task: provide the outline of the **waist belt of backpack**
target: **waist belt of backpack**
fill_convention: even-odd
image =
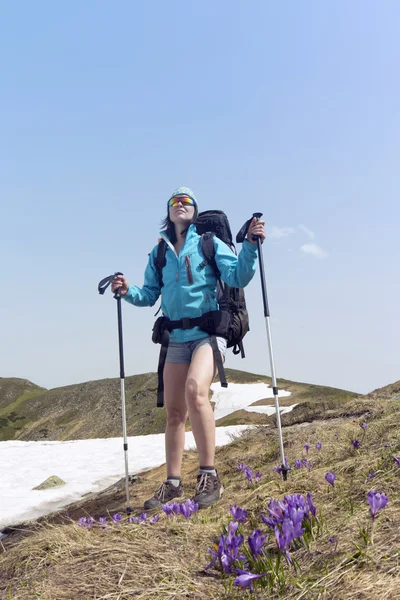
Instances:
[[[196,326],[205,331],[209,334],[215,362],[217,368],[222,388],[228,386],[225,375],[221,354],[219,350],[215,332],[215,327],[213,313],[219,311],[211,311],[210,313],[206,313],[200,317],[192,318],[184,318],[180,320],[170,320],[165,316],[165,329],[162,336],[158,367],[158,380],[157,407],[163,407],[164,403],[164,385],[163,374],[168,348],[171,331],[174,329],[182,329],[184,330],[191,329]]]

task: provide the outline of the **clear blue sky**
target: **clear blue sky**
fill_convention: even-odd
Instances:
[[[0,6],[0,219],[1,225],[0,376],[25,377],[47,388],[119,375],[115,300],[97,295],[98,280],[119,269],[134,283],[141,285],[148,252],[155,245],[168,194],[179,184],[194,188],[202,209],[225,209],[235,232],[254,211],[264,212],[269,236],[264,251],[277,375],[285,378],[335,386],[366,392],[400,378],[399,341],[399,222],[400,160],[399,5],[396,1],[279,2],[265,1],[117,1],[23,2]],[[155,309],[140,309],[124,304],[124,326],[127,375],[156,370],[158,350],[150,338]],[[258,272],[247,289],[251,330],[246,339],[247,359],[228,356],[229,367],[269,374],[269,366]]]

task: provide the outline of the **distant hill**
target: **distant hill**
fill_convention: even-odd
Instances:
[[[116,378],[88,382],[47,390],[25,380],[0,379],[0,441],[13,439],[24,440],[62,440],[116,437],[121,435],[121,415],[120,380]],[[141,435],[164,432],[165,427],[165,409],[156,408],[157,376],[154,372],[126,377],[125,382],[127,425],[128,435]],[[282,405],[298,403],[300,406],[284,417],[283,422],[288,424],[312,420],[314,413],[317,417],[322,411],[331,410],[333,416],[341,405],[351,398],[356,398],[357,394],[333,388],[283,380],[278,380],[279,387],[292,392],[290,398],[282,398]],[[274,423],[274,418],[241,410],[219,420],[218,425]],[[228,383],[271,383],[270,377],[233,370],[226,369]],[[273,398],[258,401],[257,404],[273,404]]]
[[[362,401],[363,396],[346,390],[324,386],[295,382],[284,379],[278,379],[278,397],[279,389],[291,392],[290,396],[278,398],[280,407],[298,405],[290,412],[281,416],[282,425],[292,425],[297,423],[308,422],[319,419],[328,419],[341,416],[349,400],[358,398]],[[239,410],[228,415],[217,421],[218,426],[226,426],[240,424],[268,424],[275,426],[275,415],[269,416],[243,410]],[[254,402],[251,406],[275,406],[273,397]],[[271,378],[265,377],[261,379],[271,385]],[[364,406],[361,402],[360,407],[361,412],[366,411]]]
[[[34,393],[38,391],[45,391],[45,388],[42,388],[31,382],[25,379],[15,378],[4,378],[0,377],[0,410],[8,406],[19,398],[20,398],[28,394]]]
[[[391,399],[400,400],[400,380],[393,383],[383,387],[375,390],[368,395],[369,397],[387,399]]]
[[[44,393],[48,391],[25,379],[15,378],[0,378],[0,440],[13,439],[15,436],[15,432],[19,430],[24,419],[20,414],[20,409],[25,403],[39,394]]]

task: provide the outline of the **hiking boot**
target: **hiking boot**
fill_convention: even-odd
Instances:
[[[217,473],[216,476],[210,473],[199,473],[197,480],[196,493],[192,500],[198,504],[200,508],[205,508],[210,506],[217,502],[222,496],[224,489]]]
[[[148,500],[144,501],[144,510],[150,510],[160,508],[164,504],[176,499],[183,498],[183,488],[181,482],[177,488],[171,482],[167,480],[168,481],[164,481],[156,491],[153,497]]]

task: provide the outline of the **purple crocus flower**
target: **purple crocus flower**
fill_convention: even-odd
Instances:
[[[268,517],[267,517],[263,514],[261,514],[261,518],[264,523],[269,527],[273,529],[274,528],[276,524],[276,520],[274,518]]]
[[[225,544],[227,552],[231,558],[231,560],[235,560],[239,558],[238,555],[238,551],[239,547],[243,544],[244,539],[243,535],[236,535],[239,524],[238,522],[230,522],[228,525],[228,533],[225,537]]]
[[[326,472],[325,478],[328,483],[334,487],[334,483],[336,479],[336,474],[334,473],[328,472],[327,474]]]
[[[226,573],[230,573],[232,570],[230,557],[227,554],[225,546],[225,538],[221,533],[218,545],[216,544],[213,545],[214,549],[210,549],[207,551],[211,554],[212,558],[211,562],[205,567],[205,570],[211,568],[218,560],[223,570]]]
[[[309,491],[307,494],[307,503],[309,510],[314,517],[316,517],[316,508],[312,500],[312,495]]]
[[[244,473],[249,483],[252,484],[259,481],[262,476],[262,473],[258,472],[257,473],[253,473],[249,467],[243,463],[240,463],[237,468]]]
[[[235,536],[239,525],[239,523],[235,521],[236,522],[231,521],[228,525],[228,538],[231,539]]]
[[[140,523],[140,521],[139,517],[137,517],[131,516],[131,518],[130,516],[128,520],[130,524],[131,523],[136,523],[136,524]]]
[[[243,471],[247,479],[250,484],[256,483],[260,480],[262,476],[262,472],[253,472],[249,467],[245,467],[247,468]]]
[[[230,522],[228,525],[228,534],[225,536],[221,533],[218,545],[214,544],[214,549],[209,549],[208,551],[213,557],[206,569],[210,568],[218,560],[222,569],[226,573],[232,572],[232,564],[238,560],[244,560],[247,558],[243,555],[239,554],[239,548],[243,543],[244,539],[242,535],[236,535],[239,523],[235,522]]]
[[[104,516],[99,518],[99,522],[100,524],[102,529],[105,529],[106,527],[106,525],[107,517]]]
[[[295,532],[296,531],[300,531],[301,528],[301,533],[295,535],[295,537],[299,537],[304,533],[304,529],[301,527],[305,514],[304,510],[302,508],[298,508],[292,505],[289,509],[289,517],[293,524]]]
[[[376,491],[370,491],[368,494],[368,500],[370,507],[370,511],[373,523],[378,512],[388,504],[388,497],[383,493]]]
[[[297,459],[295,461],[295,466],[297,469],[301,469],[303,465],[302,466],[302,461]]]
[[[82,517],[78,519],[77,524],[77,525],[81,527],[86,528],[87,523],[87,519],[86,517]]]
[[[244,472],[250,468],[248,467],[244,463],[240,463],[237,467],[238,470]]]
[[[272,469],[277,473],[280,474],[282,473],[282,468],[281,466],[277,466]]]
[[[190,503],[191,502],[190,500],[186,500],[185,503],[181,503],[180,506],[180,513],[184,518],[189,519],[192,513],[192,507]]]
[[[268,507],[268,511],[274,520],[274,525],[283,521],[287,507],[287,502],[279,502],[273,499],[271,499]]]
[[[257,529],[253,531],[253,532],[248,538],[248,543],[253,556],[255,558],[261,553],[266,539],[266,535],[262,535],[261,531]]]
[[[305,446],[304,444],[304,448],[307,454],[308,454],[308,452],[310,448],[310,446],[306,444]]]
[[[328,542],[332,544],[336,543],[336,537],[332,536],[334,537],[330,537],[328,541],[330,541]]]
[[[159,515],[152,515],[148,520],[148,522],[153,524],[158,522],[160,519]]]
[[[173,509],[171,504],[165,504],[161,506],[163,511],[167,516],[172,514],[173,513]]]
[[[120,522],[122,517],[121,518],[121,514],[117,513],[113,515],[113,521],[114,523],[118,523]]]
[[[192,515],[198,511],[199,505],[192,500],[187,499],[185,502],[179,505],[180,513],[183,516],[187,519],[189,519]]]
[[[358,449],[360,446],[361,445],[359,441],[357,440],[351,440],[351,444],[353,445],[354,449]]]
[[[243,543],[244,539],[242,535],[238,535],[240,536],[235,536],[230,539],[227,535],[225,543],[226,550],[231,562],[238,560],[245,560],[245,556],[239,554],[239,548]]]
[[[367,477],[369,478],[367,479],[371,479],[375,477],[377,473],[375,472],[377,471],[371,471],[373,472],[369,473]]]
[[[368,428],[368,424],[366,422],[362,422],[364,423],[360,424],[360,426],[364,431]]]
[[[315,444],[317,450],[320,451],[322,447],[322,443],[319,442]]]
[[[399,468],[400,466],[400,457],[397,457],[393,456],[393,458],[396,463]]]
[[[252,593],[254,590],[253,582],[257,579],[263,577],[267,575],[267,573],[259,574],[253,574],[245,570],[236,569],[236,573],[238,574],[233,583],[241,589],[245,589],[249,588]]]
[[[276,539],[279,550],[284,551],[287,559],[289,563],[292,563],[292,560],[288,551],[288,547],[293,538],[292,536],[293,530],[293,525],[289,519],[285,519],[282,525],[282,531],[276,526],[274,530],[275,532]]]
[[[230,512],[234,520],[243,523],[246,521],[247,515],[247,510],[243,509],[242,509],[235,504],[230,506]]]
[[[128,518],[129,523],[142,524],[146,523],[147,519],[147,517],[146,513],[142,513],[139,517],[132,516]]]
[[[244,471],[244,473],[249,483],[253,484],[253,475],[252,471],[248,468]]]
[[[310,472],[312,465],[313,467],[312,462],[303,457],[301,461],[303,466],[306,467]]]
[[[179,515],[180,513],[180,506],[178,503],[175,502],[171,503],[162,505],[162,509],[168,517],[170,515],[175,514]]]

